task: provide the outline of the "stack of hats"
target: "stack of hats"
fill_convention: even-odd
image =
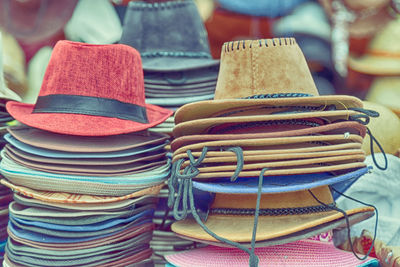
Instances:
[[[151,133],[146,130],[164,121],[172,112],[157,106],[145,103],[143,74],[140,55],[135,49],[124,45],[92,45],[67,41],[59,41],[54,49],[35,105],[9,101],[6,106],[11,115],[24,125],[9,128],[9,133],[5,137],[7,144],[2,151],[1,172],[5,178],[1,182],[15,191],[15,201],[10,204],[10,222],[8,226],[9,240],[6,246],[5,265],[10,266],[73,266],[80,265],[125,266],[148,260],[153,252],[149,246],[153,228],[152,219],[156,202],[155,196],[169,176],[171,166],[163,146],[167,144],[168,136],[160,133]]]
[[[127,9],[120,43],[129,45],[137,49],[141,54],[143,63],[145,86],[146,102],[162,106],[174,111],[181,106],[185,104],[202,100],[213,99],[219,67],[219,61],[211,58],[206,31],[194,1],[188,0],[184,1],[172,1],[157,3],[130,2]],[[171,133],[174,126],[174,121],[172,116],[164,123],[150,130],[154,131]]]
[[[306,2],[295,8],[291,14],[281,18],[276,21],[273,28],[275,37],[294,37],[302,50],[308,63],[315,82],[320,95],[330,95],[335,94],[334,79],[336,75],[332,60],[331,47],[330,43],[331,29],[328,19],[323,9],[318,3],[312,2]]]
[[[312,252],[319,248],[313,243],[298,241],[338,228],[349,227],[374,215],[373,207],[362,207],[345,211],[336,207],[330,187],[334,183],[341,190],[367,172],[369,168],[364,163],[365,155],[361,148],[369,116],[379,116],[376,112],[362,109],[362,102],[357,98],[343,95],[319,96],[302,52],[293,38],[282,38],[248,41],[227,42],[222,49],[220,70],[214,100],[187,104],[178,110],[175,117],[174,140],[171,145],[173,152],[172,174],[169,183],[170,195],[169,204],[177,221],[170,226],[176,234],[183,238],[222,247],[227,246],[240,248],[250,254],[250,264],[255,267],[257,260],[253,248],[292,243],[294,252],[286,257],[287,261],[294,255],[303,255],[305,250],[311,253],[307,257],[310,261],[314,258]],[[233,255],[237,250],[228,249],[214,250],[201,250],[204,260],[215,254]],[[208,205],[193,189],[214,193],[216,198]],[[225,265],[234,264],[232,258]]]

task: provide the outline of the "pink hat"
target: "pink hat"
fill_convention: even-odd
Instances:
[[[331,233],[326,233],[309,239],[305,239],[286,244],[259,248],[255,248],[255,253],[259,258],[259,266],[292,266],[290,267],[301,266],[313,267],[338,266],[344,267],[367,266],[374,267],[379,265],[378,261],[370,257],[363,261],[358,260],[352,253],[338,249],[333,245]],[[206,267],[225,266],[248,266],[249,255],[242,250],[235,248],[231,248],[211,246],[195,249],[165,256],[166,260],[170,263],[177,266],[182,267],[202,266]]]

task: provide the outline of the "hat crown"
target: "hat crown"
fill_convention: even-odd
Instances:
[[[67,41],[59,41],[55,46],[45,73],[40,91],[39,96],[43,96],[55,94],[84,96],[114,99],[122,102],[144,106],[145,99],[143,73],[140,55],[134,48],[124,45],[119,44],[105,45],[96,45]]]
[[[383,52],[381,51],[392,53],[400,53],[400,46],[398,45],[400,41],[400,19],[395,19],[387,24],[381,31],[377,33],[370,43],[368,50],[369,52],[374,51],[378,51]]]
[[[206,57],[211,58],[207,35],[206,31],[196,6],[193,1],[176,1],[156,3],[130,2],[126,14],[120,43],[126,44],[136,48],[141,53],[142,58],[164,56],[189,57]]]
[[[261,194],[260,209],[273,209],[296,208],[315,206],[322,205],[315,200],[308,190],[304,190],[300,191],[271,194]],[[213,202],[210,208],[243,209],[255,209],[257,200],[257,194],[229,194],[217,193]],[[331,192],[328,186],[321,186],[311,190],[314,195],[323,203],[329,204],[334,203]]]
[[[263,94],[283,94],[290,93],[310,94],[316,96],[318,92],[303,54],[296,42],[294,38],[277,38],[273,39],[250,40],[229,42],[224,44],[222,48],[220,68],[214,99],[231,99],[248,97]]]

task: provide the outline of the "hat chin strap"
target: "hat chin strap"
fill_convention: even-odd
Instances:
[[[254,267],[258,266],[259,258],[254,254],[257,227],[263,180],[263,175],[267,169],[266,167],[261,171],[258,188],[257,199],[251,245],[251,249],[241,244],[219,236],[213,232],[205,225],[197,212],[194,200],[192,179],[196,177],[200,172],[197,168],[202,162],[204,160],[209,149],[208,147],[204,147],[200,156],[196,161],[189,149],[187,152],[190,162],[190,163],[184,170],[183,174],[180,174],[180,168],[185,160],[181,159],[173,163],[171,177],[168,183],[169,189],[168,206],[173,208],[173,215],[176,220],[186,219],[188,211],[187,202],[189,200],[191,214],[196,221],[202,228],[207,233],[214,238],[224,243],[228,244],[244,251],[250,255],[249,262],[249,267]],[[239,147],[229,147],[227,148],[218,148],[224,151],[232,151],[237,157],[237,167],[234,174],[231,177],[231,181],[235,181],[243,167],[243,150]],[[179,206],[182,206],[182,210],[179,212]],[[175,193],[177,188],[178,190],[177,194]]]

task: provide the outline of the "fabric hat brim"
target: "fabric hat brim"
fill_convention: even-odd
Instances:
[[[400,75],[400,60],[395,58],[385,57],[380,57],[367,54],[361,58],[357,58],[351,55],[348,60],[348,64],[349,68],[360,73],[368,74],[373,75]]]
[[[217,60],[210,58],[193,58],[185,57],[179,58],[179,60],[175,57],[168,57],[166,56],[162,57],[153,57],[149,58],[143,57],[142,58],[143,71],[171,72],[193,70],[211,67],[215,66],[219,66],[220,62]]]
[[[160,133],[142,132],[125,134],[113,136],[91,137],[87,137],[58,134],[22,125],[22,126],[9,127],[8,132],[19,141],[29,145],[47,149],[70,152],[85,152],[89,153],[98,152],[110,152],[124,150],[145,145],[164,143],[169,137]]]
[[[226,140],[235,139],[267,138],[270,137],[282,137],[297,136],[315,134],[335,134],[348,132],[352,134],[358,134],[363,137],[365,136],[366,132],[366,128],[357,122],[345,121],[347,122],[343,122],[333,123],[325,125],[300,129],[295,129],[293,125],[293,130],[276,131],[270,132],[255,133],[251,133],[251,127],[247,132],[249,133],[239,134],[210,134],[194,135],[182,136],[173,140],[171,144],[171,149],[174,151],[178,149],[183,146],[196,143],[208,141]]]
[[[52,164],[70,165],[74,165],[75,167],[83,165],[84,166],[91,166],[98,165],[105,166],[125,164],[136,163],[142,161],[149,161],[156,160],[166,157],[166,151],[154,151],[154,153],[144,153],[132,156],[123,157],[106,159],[100,159],[62,158],[56,158],[44,157],[26,153],[12,146],[6,145],[4,148],[4,150],[8,156],[12,156],[11,158],[17,161],[16,159],[23,161],[45,164],[54,165]]]
[[[345,227],[345,220],[343,214],[337,211],[321,212],[322,213],[282,216],[259,216],[258,221],[256,240],[261,242],[271,240],[275,238],[280,238],[306,230],[312,230],[312,228],[332,223],[339,220]],[[205,223],[206,227],[219,236],[235,242],[250,243],[252,236],[252,227],[254,223],[254,216],[215,215],[210,214]],[[201,241],[210,241],[218,243],[218,241],[206,233],[194,219],[188,218],[181,221],[176,221],[170,228],[181,237],[189,237]],[[351,224],[357,223],[374,215],[374,209],[369,207],[364,207],[346,211]],[[300,236],[297,240],[304,238]],[[235,221],[234,225],[231,221]]]
[[[77,194],[73,193],[59,192],[36,190],[23,186],[15,185],[5,179],[0,179],[1,184],[8,187],[14,191],[19,193],[25,196],[47,202],[54,203],[89,204],[101,204],[108,203],[117,202],[125,200],[132,198],[141,197],[147,195],[157,195],[161,189],[165,185],[163,184],[153,186],[122,196],[100,196]]]
[[[8,112],[17,120],[29,126],[43,130],[61,134],[85,136],[103,136],[123,134],[141,131],[149,128],[161,123],[171,116],[173,112],[169,110],[150,104],[146,104],[147,116],[149,123],[141,123],[128,120],[124,120],[115,118],[77,114],[55,113],[32,113],[34,109],[34,105],[9,101],[6,106]]]
[[[256,248],[255,253],[259,259],[259,266],[306,266],[313,267],[336,266],[358,266],[366,262],[370,263],[375,262],[376,267],[378,263],[377,259],[369,258],[362,261],[358,260],[352,253],[337,248],[330,242],[307,240],[301,240],[271,247]],[[249,258],[247,253],[235,248],[227,248],[211,246],[203,248],[197,248],[192,250],[180,252],[164,256],[168,262],[177,266],[183,267],[200,266],[247,266]]]
[[[20,150],[27,153],[36,155],[44,157],[55,158],[72,158],[95,159],[112,158],[116,158],[136,155],[151,152],[157,153],[156,151],[164,150],[163,149],[168,142],[156,145],[148,145],[136,147],[124,150],[109,152],[67,152],[56,150],[52,150],[29,145],[16,139],[7,133],[4,138],[8,143]]]
[[[253,122],[262,121],[285,120],[289,120],[311,118],[324,118],[331,122],[339,120],[347,120],[350,116],[359,114],[358,112],[351,110],[337,110],[335,111],[319,111],[311,112],[295,113],[281,114],[267,115],[245,116],[223,117],[214,117],[192,120],[179,123],[176,118],[177,118],[178,113],[175,117],[175,121],[176,125],[173,131],[173,134],[175,138],[186,135],[201,134],[207,133],[212,127],[226,123]]]
[[[367,167],[337,175],[333,173],[326,173],[304,174],[285,176],[270,176],[266,179],[263,180],[262,191],[263,194],[268,193],[280,193],[311,189],[316,187],[338,183],[350,180],[355,180],[359,178],[371,169]],[[258,179],[252,178],[238,178],[234,183],[226,179],[222,181],[205,182],[197,181],[193,181],[193,187],[203,191],[216,193],[239,194],[257,194],[258,190]]]
[[[354,107],[364,107],[360,99],[351,96],[341,95],[333,95],[331,96],[318,96],[306,97],[284,98],[248,99],[225,99],[204,101],[188,104],[178,109],[175,115],[175,123],[177,124],[188,121],[197,120],[203,118],[208,118],[214,116],[212,115],[224,111],[246,107],[269,106],[320,106],[335,105],[337,109],[343,109],[343,110]]]

